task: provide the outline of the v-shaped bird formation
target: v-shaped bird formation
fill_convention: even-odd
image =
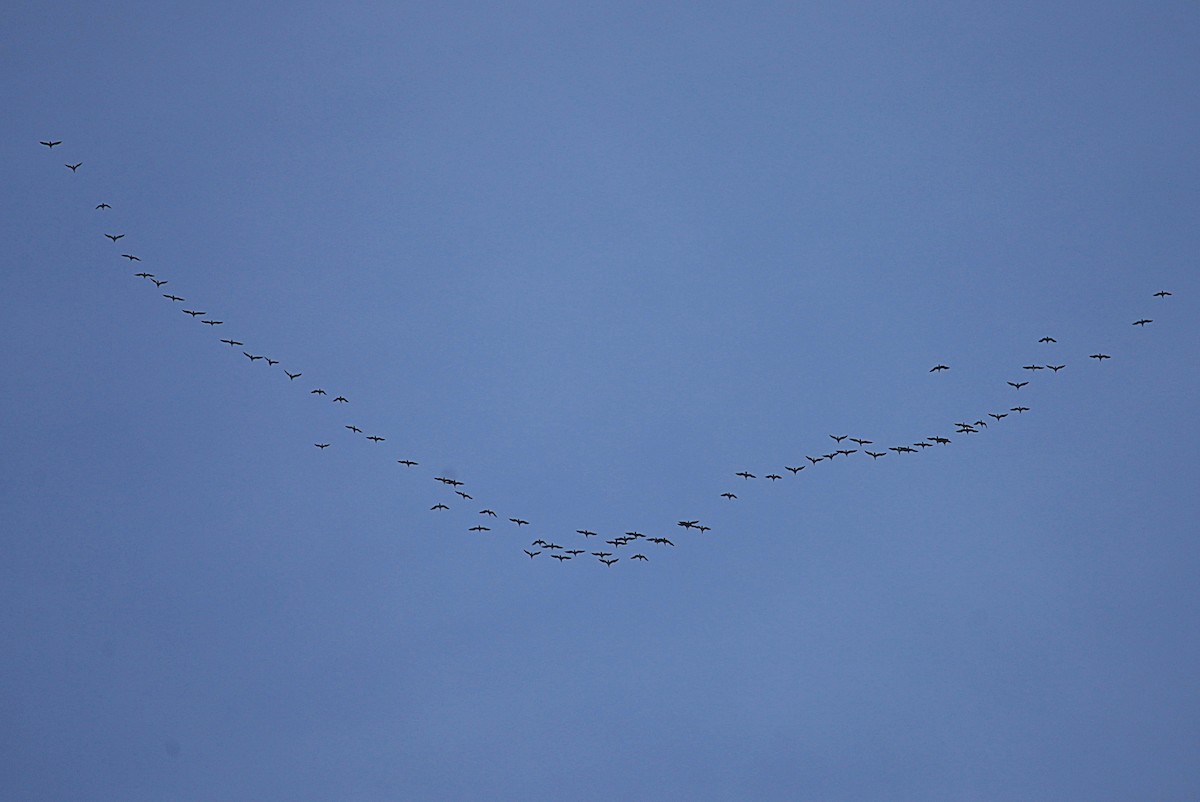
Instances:
[[[955,438],[939,432],[894,445],[882,445],[859,434],[829,434],[824,446],[813,446],[813,453],[798,454],[791,465],[779,466],[791,474],[787,478],[770,467],[761,474],[771,485],[803,481],[804,471],[818,470],[834,461],[856,459],[867,465],[889,456],[900,458],[953,444],[959,436],[979,434],[991,426],[1005,424],[1013,412],[1018,415],[1032,411],[1030,407],[997,400],[996,406],[945,426]],[[589,561],[610,568],[619,562],[647,562],[675,547],[675,541],[661,534],[649,535],[637,530],[624,531],[602,541],[607,548],[588,546],[589,540],[601,534],[585,527],[568,533],[548,534],[520,543],[520,552],[534,560],[545,554],[558,563]],[[448,493],[427,509],[434,516],[458,507],[473,510],[477,521],[506,518],[514,535],[532,522],[523,515],[498,514],[492,506],[478,504],[458,479],[432,475],[431,491]],[[1044,369],[1051,379],[1073,362],[1063,360],[1056,338],[1045,334],[1040,339],[1030,338],[1034,348],[1041,348],[1056,364],[1033,363],[1016,367],[1028,371],[1029,378],[1017,381],[1005,376],[1009,397],[1026,395],[1020,392]],[[686,517],[675,522],[672,532],[676,537],[703,535],[713,530],[698,518]],[[370,441],[376,446],[389,441],[387,436],[365,430],[353,422],[341,424],[350,436]],[[326,401],[328,391],[318,386],[305,392],[318,403],[349,405],[351,401],[341,393]],[[225,324],[202,309],[181,309],[189,318],[212,327]],[[262,362],[264,371],[282,362],[263,354],[241,351],[251,364]],[[132,276],[159,289],[169,281],[143,269]],[[744,469],[728,473],[742,482],[757,481],[760,474]],[[931,382],[953,367],[939,361],[928,370]],[[421,462],[403,453],[395,461],[405,469],[417,468]],[[1100,351],[1087,355],[1097,367],[1114,356]],[[493,528],[478,522],[466,529],[467,533],[482,535]],[[319,454],[336,445],[331,438],[312,443]],[[238,350],[247,344],[231,336],[216,340]],[[1173,295],[1169,290],[1159,290],[1149,295],[1160,304]],[[727,503],[739,503],[739,496],[730,489],[718,494]],[[169,303],[185,303],[187,298],[171,293],[159,293]],[[113,208],[105,201],[94,206],[101,219]],[[126,234],[97,231],[116,245]],[[282,369],[289,385],[306,374]],[[1131,324],[1141,330],[1155,320],[1141,316]],[[141,262],[139,257],[130,253],[114,253],[115,258]],[[49,149],[62,145],[61,140],[44,140],[39,143]],[[568,548],[552,538],[572,541],[584,548]],[[80,161],[66,165],[73,176],[84,164]],[[842,447],[847,440],[857,448]]]

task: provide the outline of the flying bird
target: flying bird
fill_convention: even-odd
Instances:
[[[497,517],[496,513],[493,510],[485,508],[478,513],[483,514],[489,515],[492,517]]]
[[[201,322],[207,325],[222,325],[224,321],[216,320],[203,320]]]
[[[531,552],[527,550],[523,550],[531,559],[542,553],[540,550],[535,552]]]
[[[95,209],[111,209],[110,205],[106,203],[101,203],[96,206]]]
[[[527,525],[530,523],[526,520],[518,518],[510,518],[509,520],[518,526]]]
[[[162,298],[163,297],[174,302],[182,302],[186,299],[176,296],[172,294],[163,294]]]
[[[576,530],[576,532],[586,537],[594,536],[598,534],[593,531],[589,530]]]
[[[619,561],[619,558],[607,559],[601,558],[600,561],[604,563],[609,567],[616,562]]]
[[[726,492],[721,494],[722,497],[732,500],[737,499],[737,497],[734,493]]]
[[[1056,373],[1067,365],[1063,364],[1061,365],[1047,365],[1046,367]]]
[[[1029,411],[1030,408],[1022,406],[1011,408],[1010,412],[1011,411],[1017,412],[1019,415],[1025,411]]]
[[[126,258],[131,261],[141,261],[140,258],[135,255],[129,254],[121,254],[122,257]]]
[[[857,438],[850,438],[852,442],[856,443],[861,447],[866,445],[873,444],[873,441]]]
[[[1149,323],[1154,322],[1150,319],[1140,319],[1136,321],[1131,325],[1139,326],[1143,326]]]
[[[160,287],[164,285],[170,281],[168,280],[158,280],[154,278],[151,278],[152,282],[157,286],[155,287]],[[140,275],[150,276],[152,274],[137,274]]]
[[[805,468],[807,466],[790,467],[792,466],[785,466],[785,469],[789,470],[794,475]]]
[[[185,309],[180,311],[193,317],[195,317],[207,314],[207,313],[203,311],[187,310]]]
[[[409,459],[401,459],[396,461],[399,463],[409,467],[418,465],[419,463]]]
[[[152,274],[145,272],[141,272],[134,274],[134,276],[153,280],[156,274]],[[162,285],[155,282],[158,287]]]
[[[314,444],[317,448],[322,449],[329,447],[330,443],[318,443]]]
[[[245,343],[230,339],[220,339],[221,342],[229,344],[231,347],[244,345]]]
[[[873,452],[868,450],[864,453],[866,453],[874,459],[881,457],[886,456],[886,452]]]
[[[52,148],[63,143],[60,139],[59,141],[42,141],[39,143],[49,148]]]
[[[805,455],[808,460],[814,465],[823,459],[823,457],[814,457]]]
[[[1003,413],[999,414],[995,413],[989,413],[989,416],[993,418],[997,421],[999,421],[1004,418],[1008,416],[1008,413]]]
[[[631,556],[630,559],[635,560],[639,559],[644,561],[648,561],[648,558],[643,554],[638,553]]]
[[[1009,381],[1008,384],[1013,387],[1019,390],[1022,387],[1028,384],[1028,381],[1022,382],[1015,382]]]
[[[839,443],[846,439],[849,437],[845,435],[841,436],[838,436],[830,434],[829,437],[833,439]]]
[[[734,474],[747,480],[751,478],[757,478],[754,474],[744,471]]]
[[[550,555],[555,559],[560,561],[560,562],[572,559],[572,557],[567,555],[560,555],[554,554],[556,555]]]
[[[348,399],[347,399],[343,396],[339,395],[333,399],[333,403],[334,402],[348,403]]]
[[[699,520],[692,520],[690,521],[678,521],[676,525],[686,528],[691,528],[699,524]]]
[[[82,164],[82,162],[73,165],[71,164],[65,164],[64,166],[70,169],[74,173]]]
[[[490,528],[482,525],[477,525],[472,527],[467,531],[490,531]]]
[[[253,355],[247,352],[243,352],[246,357],[252,362],[258,360],[263,359],[263,357],[259,355]]]
[[[310,391],[310,394],[327,395],[326,391],[320,388],[317,388]]]
[[[275,365],[279,363],[279,360],[273,360],[269,358],[266,358],[266,361],[269,366],[271,366]]]
[[[114,243],[125,236],[124,234],[113,235],[111,234],[105,234],[104,237],[108,238],[114,242]]]
[[[950,367],[943,364],[939,364],[931,368],[929,372],[938,372],[948,370]]]
[[[1171,296],[1173,293],[1166,291],[1160,291],[1156,293],[1155,292],[1154,297],[1164,297]]]
[[[772,481],[774,481],[782,478],[782,476],[775,474],[769,474],[765,477]]]
[[[360,433],[363,431],[357,427],[353,425],[347,425],[343,427],[348,429],[355,433]]]
[[[455,490],[456,494],[460,495],[463,499],[468,500],[473,500],[473,497],[463,491]]]
[[[294,380],[302,375],[302,373],[293,374],[285,370],[284,373],[290,380]],[[204,321],[207,322],[209,321]]]
[[[1045,368],[1040,365],[1028,365],[1023,367],[1023,369],[1030,370],[1041,370]]]
[[[1089,358],[1093,358],[1099,361],[1106,359],[1110,359],[1112,356],[1102,353],[1098,353],[1089,356]]]
[[[375,442],[381,442],[385,440],[385,438],[380,436],[369,436],[365,439],[371,440]]]
[[[447,510],[450,508],[443,503],[437,503],[429,509],[433,510],[442,509]]]
[[[1037,341],[1040,343],[1055,343],[1058,341],[1050,336],[1046,336]]]

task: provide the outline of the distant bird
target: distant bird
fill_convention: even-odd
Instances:
[[[181,297],[176,296],[172,294],[163,294],[162,298],[163,297],[174,302],[182,302],[186,300]]]
[[[113,235],[111,234],[105,234],[104,237],[108,238],[114,242],[114,243],[125,236],[124,234]]]
[[[322,388],[317,388],[310,391],[310,394],[324,395],[328,394]]]
[[[106,203],[101,203],[96,206],[95,209],[99,210],[100,209],[111,209],[110,205]]]
[[[576,530],[576,532],[582,535],[586,538],[587,537],[596,536],[594,535],[598,534],[593,531],[589,530]]]
[[[1023,369],[1030,370],[1041,370],[1045,368],[1040,365],[1028,365],[1023,367]]]
[[[772,481],[774,481],[782,478],[782,476],[775,474],[769,474],[765,477]]]
[[[829,437],[833,439],[839,443],[846,439],[848,436],[844,435],[842,436],[838,436],[830,434]]]
[[[1089,358],[1093,358],[1099,361],[1106,359],[1110,359],[1112,356],[1102,353],[1098,353],[1089,356]]]
[[[472,527],[467,531],[490,531],[490,528],[482,525],[477,525]]]
[[[318,443],[314,444],[317,448],[322,449],[329,447],[330,443]]]
[[[386,439],[380,436],[376,436],[367,436],[366,440],[367,439],[376,442],[382,442]]]
[[[866,445],[873,444],[873,441],[857,438],[850,438],[852,442],[856,443],[861,447]]]
[[[208,313],[202,311],[187,310],[185,309],[180,311],[193,317],[202,316]]]
[[[220,339],[221,342],[229,344],[231,347],[244,345],[245,343],[230,339]]]
[[[570,550],[566,550],[566,554],[573,556],[586,553],[586,551],[582,549],[572,549]]]
[[[913,444],[916,447],[924,448],[929,447],[933,447],[933,444],[924,441],[920,441]]]
[[[1040,343],[1056,343],[1057,341],[1056,339],[1048,336],[1046,336],[1037,341]]]
[[[401,459],[396,461],[399,463],[409,467],[418,465],[420,463],[407,459]]]
[[[302,375],[302,373],[293,374],[285,370],[284,373],[290,380],[294,380]],[[204,321],[207,322],[209,321]]]
[[[1013,382],[1009,381],[1008,384],[1013,387],[1019,390],[1022,387],[1028,384],[1028,381],[1022,382]]]
[[[823,459],[823,457],[814,457],[805,455],[808,460],[814,465]]]
[[[866,453],[874,459],[881,457],[886,456],[886,452],[873,452],[868,450],[864,453]]]
[[[951,442],[949,438],[935,436],[926,438],[936,443],[941,444],[947,444]]]
[[[273,360],[269,358],[266,358],[266,361],[269,366],[271,366],[275,365],[279,363],[279,360]]]
[[[616,562],[619,561],[619,558],[607,559],[601,558],[600,561],[604,563],[609,567]]]
[[[52,148],[63,143],[60,139],[59,141],[42,141],[39,143],[49,148]]]
[[[668,545],[674,547],[674,543],[668,539],[663,537],[657,537],[655,538],[650,538],[649,541],[657,544]]]
[[[712,530],[710,526],[700,525],[696,527],[701,533]]]
[[[82,164],[82,162],[74,164],[67,164],[63,165],[68,168],[74,173]]]
[[[523,550],[531,559],[542,553],[540,550],[535,552],[531,552],[527,550]]]
[[[751,478],[757,478],[754,474],[744,471],[734,474],[747,480]]]
[[[433,510],[442,509],[448,510],[450,508],[443,503],[437,503],[429,509]]]
[[[631,556],[630,559],[635,560],[639,559],[644,561],[648,561],[648,558],[643,554],[638,553]]]
[[[473,497],[463,491],[454,491],[459,495],[466,500],[473,500]]]
[[[1136,321],[1131,325],[1139,326],[1143,326],[1154,321],[1150,319],[1140,319]]]
[[[152,274],[145,272],[141,272],[134,274],[134,276],[153,280],[155,275],[156,274]],[[154,282],[159,286],[162,286],[158,282]]]
[[[201,322],[207,325],[222,325],[224,321],[216,320],[203,320]]]
[[[361,429],[354,425],[345,425],[344,428],[346,428],[354,433],[362,433]]]
[[[938,372],[948,370],[950,367],[943,364],[939,364],[931,368],[929,372]]]
[[[1060,365],[1047,365],[1046,367],[1050,369],[1056,373],[1061,369],[1065,368],[1065,364]]]
[[[121,254],[122,257],[126,258],[131,261],[141,261],[140,258],[135,255],[129,254]]]
[[[253,355],[247,352],[243,352],[246,357],[252,362],[258,360],[265,358],[258,355]]]
[[[693,520],[689,521],[678,521],[676,525],[686,528],[690,528],[694,527],[699,524],[699,520]]]
[[[791,467],[792,466],[785,466],[785,469],[789,470],[795,476],[799,471],[803,470],[806,466]]]
[[[547,542],[539,538],[533,541],[532,541],[531,545],[538,546],[545,546]]]
[[[734,493],[726,492],[721,494],[722,497],[732,500],[737,499],[737,497]]]
[[[1173,293],[1163,290],[1165,291],[1160,291],[1154,294],[1154,297],[1164,297],[1171,296]]]
[[[496,513],[493,510],[485,508],[478,513],[483,514],[489,515],[492,517],[497,517]]]
[[[152,282],[157,286],[155,287],[160,287],[164,285],[170,281],[168,280],[159,280],[152,278]],[[146,276],[151,275],[149,274],[145,274]]]
[[[348,403],[348,399],[347,399],[343,396],[339,395],[333,399],[333,403],[334,402]]]
[[[560,561],[560,562],[572,559],[572,557],[567,555],[560,555],[554,554],[556,555],[550,555],[555,559]]]
[[[997,422],[1004,418],[1008,416],[1008,413],[1003,413],[999,414],[995,413],[988,413],[990,417],[994,418]]]
[[[635,539],[644,538],[645,536],[644,534],[636,531],[629,531],[624,533],[631,538]]]
[[[1011,411],[1017,412],[1019,414],[1025,411],[1029,411],[1030,408],[1022,406],[1017,407],[1011,408],[1010,412]]]
[[[605,552],[591,552],[592,556],[596,556],[600,558],[611,556],[613,552]]]
[[[854,454],[852,453],[857,453],[858,449],[839,449],[836,454],[848,456]]]
[[[510,518],[509,520],[518,526],[527,525],[530,523],[526,520],[518,518]]]

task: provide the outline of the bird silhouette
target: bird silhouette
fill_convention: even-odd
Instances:
[[[554,554],[556,555],[550,555],[555,559],[560,561],[560,562],[572,559],[572,557],[567,555],[560,555]]]
[[[517,518],[510,518],[508,519],[519,527],[523,525],[528,525],[529,523],[528,521],[523,519]]]
[[[1158,292],[1154,294],[1154,297],[1167,297],[1172,295],[1172,293],[1164,290]]]
[[[492,517],[497,517],[497,514],[493,510],[485,508],[478,513],[483,514],[489,515]]]
[[[587,537],[595,536],[597,533],[593,531],[589,530],[576,530],[576,532],[582,535],[586,538]]]
[[[830,434],[829,437],[833,439],[839,443],[846,439],[849,437],[845,435],[841,436],[838,436]]]
[[[648,561],[648,558],[643,554],[638,553],[631,556],[630,559],[633,560],[637,560],[639,559],[643,561]]]
[[[180,311],[193,317],[202,316],[208,313],[202,311],[187,310],[185,309]]]
[[[990,417],[994,418],[997,422],[1004,418],[1008,416],[1008,413],[999,413],[1001,414],[993,413],[988,413]]]
[[[866,445],[873,444],[873,441],[857,438],[850,438],[851,442],[855,443],[861,447]]]
[[[791,467],[792,466],[785,466],[785,469],[790,471],[795,476],[799,471],[803,470],[806,466]]]
[[[419,463],[409,459],[401,459],[396,461],[399,463],[409,467],[418,465]]]
[[[104,234],[105,237],[113,241],[114,243],[126,236],[123,234],[114,235],[110,234]]]
[[[1154,322],[1150,319],[1140,319],[1136,321],[1131,325],[1139,326],[1143,326],[1149,323]]]
[[[322,449],[329,447],[330,443],[318,443],[314,444],[317,448]]]
[[[463,491],[455,490],[456,494],[460,495],[463,499],[468,500],[473,500],[473,497]]]
[[[317,388],[310,391],[310,394],[324,395],[328,394],[322,388]]]
[[[443,503],[437,503],[429,509],[433,510],[442,509],[447,510],[450,508]]]
[[[619,558],[607,559],[601,558],[600,561],[604,563],[610,567],[619,560]]]
[[[490,528],[482,525],[477,525],[472,527],[467,531],[490,531]]]
[[[122,257],[126,258],[131,261],[141,261],[140,258],[135,255],[129,254],[121,254]]]
[[[1099,361],[1106,359],[1110,359],[1111,357],[1110,355],[1102,353],[1098,353],[1089,356],[1089,358],[1093,358]]]
[[[294,380],[302,375],[302,373],[293,374],[285,370],[284,373],[290,380]]]
[[[754,474],[744,471],[734,474],[747,480],[751,478],[757,478]]]
[[[273,360],[269,358],[266,358],[266,361],[269,366],[271,366],[275,365],[279,363],[279,360]]]
[[[1060,365],[1047,365],[1046,367],[1056,373],[1061,369],[1065,368],[1065,364]]]
[[[64,166],[70,169],[73,173],[77,171],[78,167],[82,166],[82,162],[74,164],[65,164]]]
[[[221,342],[229,344],[231,347],[244,345],[244,343],[231,339],[220,339]]]
[[[1022,382],[1015,382],[1009,381],[1008,384],[1013,387],[1019,390],[1022,387],[1028,384],[1028,381]]]
[[[151,278],[152,282],[157,286],[155,287],[160,287],[164,285],[170,281],[168,280],[159,280]],[[151,274],[143,274],[148,276]]]
[[[244,354],[251,362],[259,360],[265,358],[259,355],[253,355],[247,352],[243,352]]]
[[[60,139],[59,141],[42,141],[39,143],[49,148],[52,148],[63,143]]]
[[[721,494],[721,496],[730,500],[738,499],[734,493],[726,492]]]
[[[1023,367],[1023,369],[1030,370],[1041,370],[1045,368],[1040,365],[1028,365]]]
[[[141,272],[134,274],[134,276],[152,280],[154,280],[155,274],[151,274],[147,272]],[[156,286],[162,286],[156,280]],[[166,283],[165,281],[162,283]]]
[[[535,552],[531,552],[527,550],[523,550],[531,559],[542,553],[540,550]]]
[[[886,456],[886,452],[874,452],[867,450],[869,451],[864,452],[874,459],[881,457]]]
[[[764,477],[770,480],[773,481],[783,478],[780,475],[771,473],[773,474],[769,474]]]
[[[344,428],[346,428],[354,433],[362,433],[361,429],[354,425],[345,425]]]
[[[111,209],[110,205],[106,203],[100,203],[94,208],[98,210],[101,209]]]
[[[348,399],[343,396],[339,395],[333,399],[333,403],[334,402],[348,403]]]
[[[1054,337],[1044,336],[1037,342],[1042,343],[1056,343],[1057,341]]]
[[[163,294],[162,298],[163,297],[174,302],[182,302],[186,300],[186,299],[176,296],[172,294]]]
[[[929,372],[938,372],[948,370],[950,367],[943,364],[939,364],[931,368]]]
[[[1016,412],[1020,414],[1026,411],[1029,411],[1030,408],[1022,406],[1018,406],[1010,409],[1010,411]]]
[[[367,439],[376,442],[376,443],[385,441],[386,438],[379,436],[372,436],[367,436],[366,440]]]

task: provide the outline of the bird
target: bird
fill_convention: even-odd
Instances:
[[[648,561],[648,558],[643,554],[638,553],[631,556],[630,559],[635,560],[639,559],[644,561]]]
[[[509,520],[518,526],[527,525],[530,523],[526,520],[518,518],[510,518]]]
[[[1164,290],[1158,292],[1154,294],[1154,297],[1164,297],[1171,296],[1172,293]]]
[[[696,526],[699,522],[698,520],[694,520],[688,521],[678,521],[676,525],[686,528],[691,528]]]
[[[586,538],[587,537],[596,536],[594,535],[598,534],[593,531],[589,530],[576,530],[576,532],[582,535]]]
[[[317,448],[322,449],[329,447],[330,443],[318,443],[314,444]]]
[[[244,343],[231,339],[221,339],[220,341],[228,344],[232,347],[237,346],[244,345]]]
[[[634,539],[643,538],[646,536],[644,534],[636,531],[628,531],[624,534]]]
[[[124,234],[120,234],[116,235],[108,234],[107,233],[103,235],[108,238],[114,242],[114,243],[125,236]]]
[[[833,439],[839,443],[846,439],[848,436],[844,435],[842,436],[838,436],[830,434],[829,437]]]
[[[663,537],[658,537],[656,538],[651,538],[649,541],[658,544],[666,545],[674,547],[674,543],[668,539]]]
[[[1098,353],[1089,356],[1089,358],[1093,358],[1099,361],[1106,359],[1110,359],[1112,356],[1102,353]]]
[[[806,466],[791,467],[792,466],[783,466],[788,470],[795,476],[799,471],[803,470]]]
[[[137,277],[154,280],[155,274],[151,274],[146,272],[141,272],[134,274]],[[162,286],[156,282],[155,282],[157,286]]]
[[[823,457],[814,457],[805,455],[808,460],[814,465],[823,459]]]
[[[1008,384],[1013,387],[1019,390],[1022,387],[1028,384],[1028,381],[1022,382],[1015,382],[1009,381]]]
[[[293,374],[285,370],[284,373],[290,380],[294,380],[302,375],[302,373]],[[204,321],[207,322],[209,321]]]
[[[711,527],[704,525],[700,525],[696,527],[701,533],[711,530]]]
[[[490,531],[490,528],[482,525],[477,525],[472,527],[467,531]]]
[[[279,363],[279,360],[273,360],[269,358],[266,358],[266,361],[269,366],[271,366],[275,365]]]
[[[155,287],[160,287],[164,285],[170,281],[168,280],[158,280],[154,278],[151,278],[152,282],[157,286]],[[138,274],[143,275],[149,276],[151,274]]]
[[[947,444],[952,441],[948,438],[936,436],[927,438],[934,442],[940,444]]]
[[[328,394],[322,388],[317,388],[310,391],[310,394],[324,395]]]
[[[410,459],[401,459],[397,461],[398,463],[410,467],[420,464]]]
[[[857,452],[857,449],[840,449],[836,452],[840,455],[845,455],[847,456]]]
[[[1045,368],[1040,365],[1028,365],[1023,367],[1023,369],[1030,370],[1041,370]]]
[[[600,561],[604,563],[609,567],[616,562],[619,561],[619,558],[607,559],[601,558]]]
[[[176,296],[172,294],[163,294],[162,298],[163,297],[174,302],[182,302],[186,299]]]
[[[61,140],[57,141],[40,141],[40,145],[41,144],[49,148],[53,148],[55,146],[62,144]]]
[[[869,450],[865,452],[874,459],[881,457],[886,456],[886,452],[874,452]]]
[[[126,258],[131,261],[141,261],[140,258],[135,255],[129,254],[121,254],[122,257]]]
[[[572,557],[567,555],[550,555],[555,559],[560,561],[560,562],[572,559]]]
[[[253,355],[247,352],[243,352],[246,357],[252,362],[258,360],[263,359],[263,357],[259,355]]]
[[[203,320],[201,322],[207,325],[222,325],[224,321],[216,320]]]
[[[531,559],[542,553],[540,550],[533,552],[527,550],[523,550]]]
[[[999,414],[995,413],[988,413],[990,417],[991,417],[998,421],[1008,416],[1008,413],[1003,413]]]
[[[769,480],[774,481],[782,478],[779,474],[771,474],[765,475]]]
[[[532,541],[531,545],[538,546],[545,546],[547,542],[539,538]]]
[[[1149,323],[1154,322],[1150,319],[1140,319],[1136,321],[1131,325],[1139,326],[1143,326]]]
[[[1025,411],[1029,411],[1030,408],[1022,406],[1016,406],[1018,407],[1011,408],[1010,412],[1011,411],[1017,412],[1019,415]]]
[[[735,475],[743,478],[747,480],[751,478],[756,478],[755,475],[746,471],[742,471],[735,474]]]
[[[939,364],[931,368],[929,372],[938,372],[948,370],[950,367],[943,364]]]
[[[73,165],[71,164],[65,164],[64,166],[70,169],[73,173],[82,165],[82,161]]]
[[[98,210],[101,209],[111,209],[110,205],[106,203],[100,203],[94,208]]]
[[[850,438],[852,442],[856,443],[861,447],[866,445],[873,444],[873,441],[857,438]]]
[[[429,509],[433,510],[442,509],[448,510],[450,508],[443,503],[437,503]]]
[[[572,549],[570,550],[566,550],[566,554],[573,556],[586,553],[586,551],[582,549]]]
[[[333,399],[333,403],[334,402],[348,403],[348,399],[347,399],[343,396],[339,395]]]
[[[1037,342],[1042,343],[1056,343],[1057,341],[1056,339],[1048,336],[1044,336]]]
[[[732,500],[737,499],[737,497],[734,493],[726,492],[721,494],[722,497]]]
[[[371,440],[378,443],[384,441],[386,438],[379,436],[369,436],[365,439]]]
[[[600,558],[612,556],[612,552],[605,552],[592,552],[591,554]]]
[[[463,491],[455,490],[456,494],[460,495],[463,499],[468,500],[473,500],[473,497]]]
[[[195,317],[207,314],[208,313],[202,311],[187,310],[185,309],[181,311],[193,317]]]
[[[1063,364],[1061,365],[1047,365],[1046,367],[1056,373],[1067,365]]]
[[[478,513],[483,514],[489,515],[492,517],[497,517],[496,513],[493,510],[485,508]]]
[[[363,431],[355,425],[345,425],[344,428],[346,428],[354,433],[360,433]]]

